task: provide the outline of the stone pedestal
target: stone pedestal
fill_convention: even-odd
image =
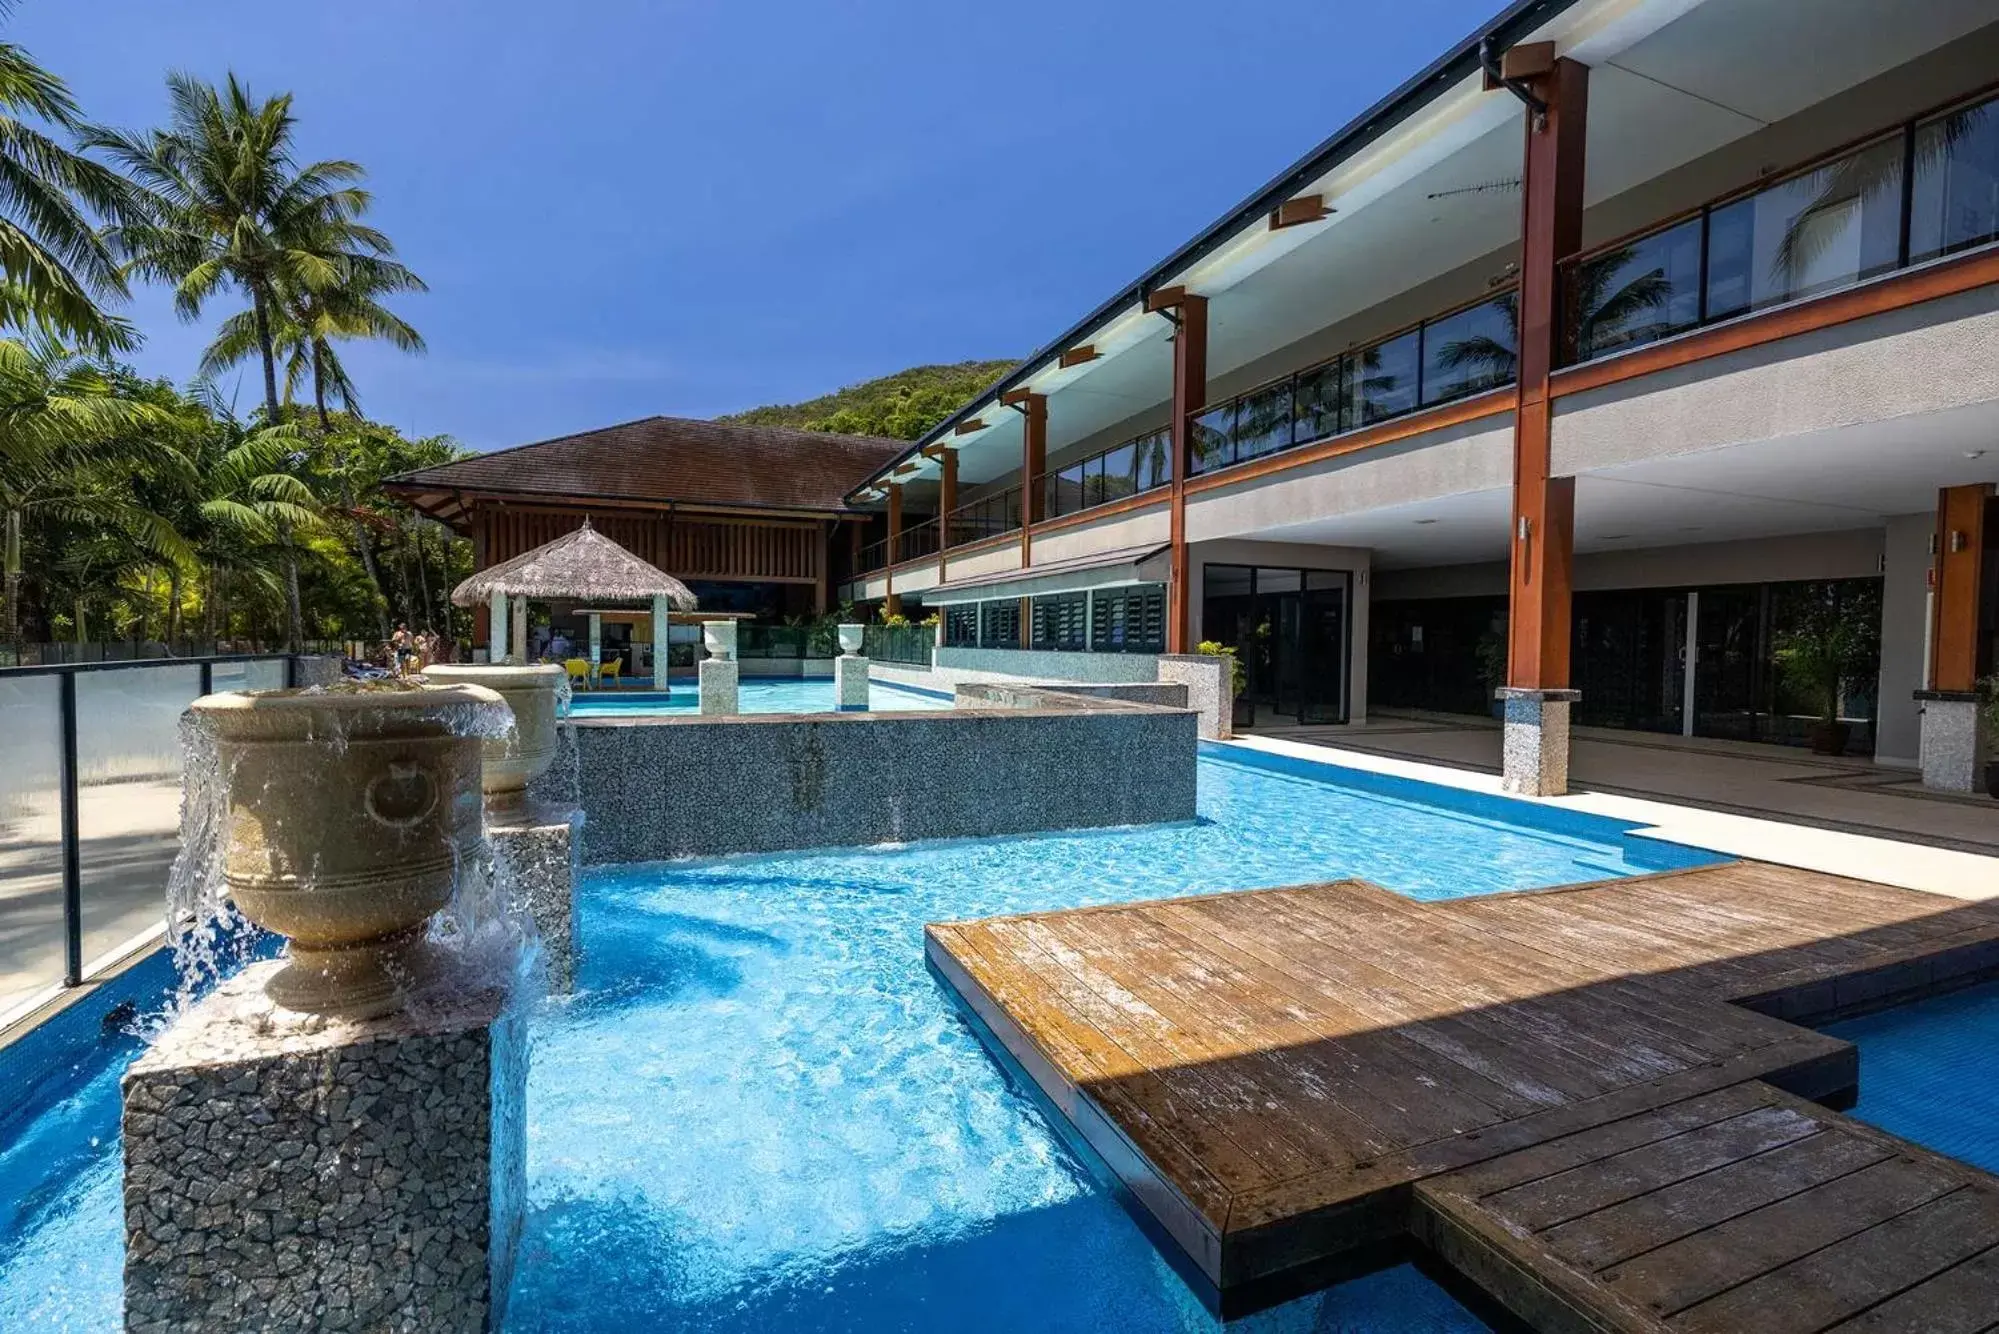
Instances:
[[[847,655],[835,659],[836,704],[839,711],[867,711],[870,706],[869,684],[870,680],[870,659],[856,655]]]
[[[1920,706],[1920,760],[1923,786],[1954,792],[1971,793],[1984,790],[1984,765],[1991,743],[1978,695],[1970,692],[1919,691],[1914,695]]]
[[[560,995],[572,992],[581,951],[575,893],[580,863],[583,813],[575,807],[539,807],[531,805],[512,816],[489,820],[486,831],[511,910],[535,923],[547,972],[549,990]]]
[[[698,712],[703,715],[733,715],[739,713],[739,664],[733,660],[706,659],[699,663],[698,687],[699,691]]]
[[[1205,740],[1227,740],[1232,738],[1233,688],[1234,659],[1216,655],[1160,655],[1156,669],[1157,681],[1185,685],[1187,692],[1187,705],[1200,715],[1199,734]]]
[[[1565,689],[1553,690],[1502,687],[1495,693],[1504,706],[1502,765],[1504,791],[1531,796],[1559,796],[1567,792],[1570,743],[1570,712],[1580,692]]]
[[[263,993],[276,962],[250,966],[190,1010],[124,1076],[125,1325],[146,1334],[207,1334],[220,1330],[399,1330],[475,1334],[501,1325],[523,1216],[526,1049],[523,1019],[501,990],[455,991],[449,1003],[372,1021],[335,1020],[278,1010]]]

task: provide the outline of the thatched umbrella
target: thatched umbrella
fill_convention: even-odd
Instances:
[[[493,616],[488,657],[496,663],[506,657],[508,601],[568,599],[589,600],[652,601],[655,675],[663,682],[669,609],[687,612],[697,609],[697,599],[683,582],[648,563],[595,530],[587,519],[580,528],[539,547],[472,575],[452,591],[452,602],[465,607],[489,600]],[[594,666],[600,652],[596,616],[592,614],[591,657]],[[515,639],[524,642],[524,624]]]

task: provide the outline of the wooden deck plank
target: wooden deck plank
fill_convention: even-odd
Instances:
[[[1835,1326],[1832,1334],[1978,1334],[1999,1325],[1999,1248],[1990,1249]]]
[[[1999,909],[1786,868],[1735,863],[1550,890],[1421,903],[1359,881],[1202,896],[932,926],[927,940],[935,968],[1129,1187],[1136,1203],[1215,1286],[1208,1298],[1231,1316],[1231,1295],[1408,1229],[1514,1309],[1557,1330],[1816,1329],[1850,1319],[1858,1329],[1966,1329],[1999,1278],[1999,1183],[1770,1086],[1830,1099],[1853,1087],[1852,1047],[1775,1016],[1838,1012],[1999,971]]]

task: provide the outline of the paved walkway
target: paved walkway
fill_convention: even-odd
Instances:
[[[1572,740],[1571,780],[1574,791],[1621,794],[1727,813],[1988,855],[1999,855],[1999,799],[1927,792],[1912,771],[1876,766],[1866,759],[1818,757],[1802,749],[1579,727]],[[1278,723],[1243,735],[1297,742],[1497,776],[1500,768],[1500,729],[1489,720],[1433,715],[1377,715],[1366,723],[1352,726],[1300,726]]]

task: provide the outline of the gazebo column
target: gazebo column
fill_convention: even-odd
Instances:
[[[601,632],[601,615],[591,611],[588,615],[588,637],[589,659],[592,681],[595,682],[601,662],[602,643]]]
[[[491,594],[489,606],[489,635],[487,645],[489,662],[495,664],[504,662],[508,652],[508,622],[509,600],[504,593],[496,590]]]
[[[511,644],[510,661],[525,664],[528,660],[528,599],[524,596],[518,596],[513,599],[512,614],[510,622]]]
[[[670,609],[668,599],[662,595],[655,595],[652,600],[652,662],[653,688],[663,693],[668,691],[669,625]]]

